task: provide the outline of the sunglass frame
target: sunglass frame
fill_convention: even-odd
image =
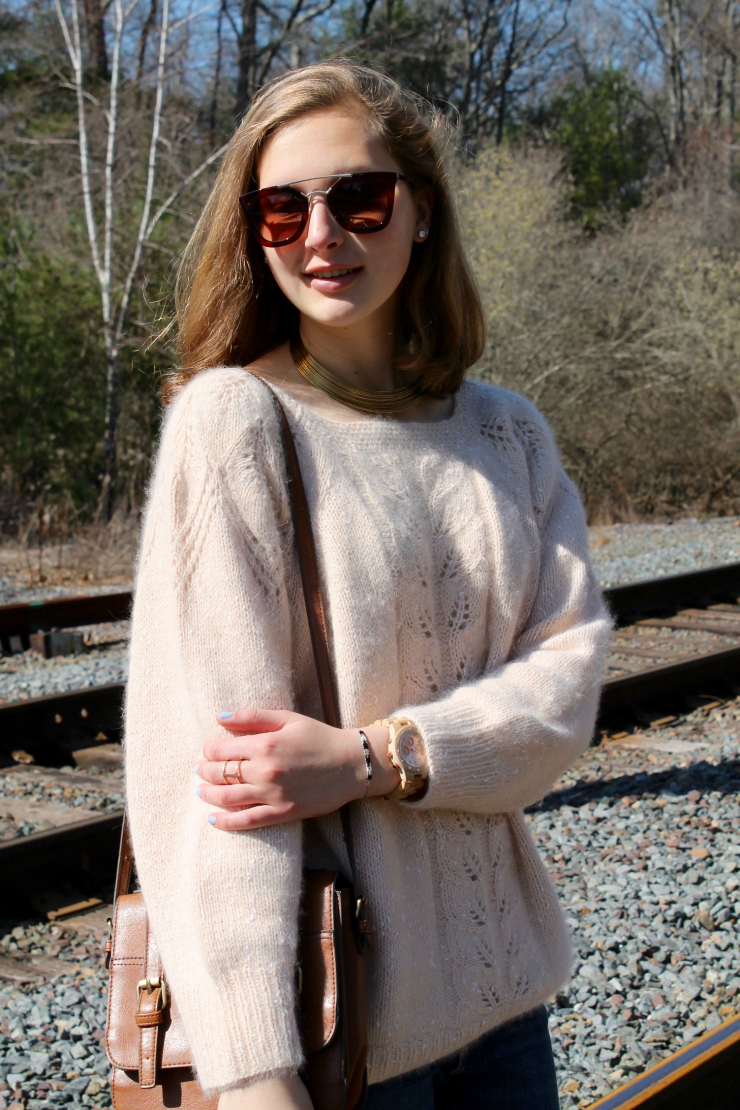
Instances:
[[[325,196],[331,215],[343,229],[354,234],[371,234],[382,230],[389,225],[393,213],[395,198],[395,186],[397,181],[409,181],[402,174],[391,171],[365,171],[354,173],[347,173],[324,176],[337,179],[327,190],[311,190],[305,193],[292,187],[305,181],[322,179],[319,177],[300,179],[267,188],[249,191],[239,197],[239,203],[250,227],[257,240],[262,246],[275,248],[289,245],[297,241],[304,233],[310,214],[310,198],[317,195]],[[376,177],[388,178],[386,205],[386,213],[383,219],[377,226],[366,228],[353,228],[345,226],[340,216],[333,210],[330,199],[332,191],[342,180]],[[284,239],[276,240],[266,240],[258,230],[256,217],[251,210],[252,205],[261,198],[274,195],[289,188],[302,202],[301,222],[297,231]]]

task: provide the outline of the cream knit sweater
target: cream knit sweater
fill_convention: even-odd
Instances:
[[[421,728],[431,766],[428,794],[418,803],[371,799],[355,805],[358,870],[376,931],[369,958],[369,1082],[378,1082],[440,1058],[549,997],[569,973],[569,942],[556,897],[524,823],[522,808],[538,800],[590,740],[610,625],[589,566],[584,518],[577,494],[561,468],[549,429],[530,402],[503,389],[468,381],[457,396],[454,415],[439,423],[406,423],[378,417],[339,424],[281,393],[297,443],[316,535],[343,726],[354,727],[394,713],[410,716]],[[238,834],[218,831],[207,823],[208,807],[196,797],[194,768],[219,711],[257,705],[320,714],[289,514],[277,421],[265,387],[241,369],[204,371],[182,390],[167,414],[149,497],[136,584],[126,714],[127,792],[139,877],[167,976],[184,1018],[203,1087],[220,1090],[245,1079],[290,1073],[302,1060],[295,1019],[294,964],[301,867],[342,865],[344,850],[337,816]]]

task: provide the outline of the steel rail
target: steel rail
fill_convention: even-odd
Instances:
[[[635,672],[608,678],[603,685],[599,716],[603,719],[619,714],[626,714],[638,704],[664,699],[679,693],[684,695],[701,690],[714,692],[740,683],[740,645],[702,654],[660,666],[649,667]]]
[[[130,614],[132,599],[132,590],[126,590],[113,593],[60,598],[47,601],[20,603],[0,606],[0,642],[4,652],[11,653],[11,637],[18,638],[24,648],[28,648],[30,633],[60,628],[70,628],[79,626],[127,619]]]
[[[37,763],[48,766],[59,766],[69,762],[69,753],[76,749],[119,739],[121,734],[123,698],[126,685],[122,683],[111,683],[59,694],[49,695],[0,705],[0,756],[9,757],[12,751],[20,749],[32,755]]]
[[[639,614],[670,609],[693,600],[704,600],[725,596],[740,597],[740,562],[605,588],[603,593],[611,612],[619,623],[625,623]],[[0,606],[0,636],[5,650],[9,650],[10,636],[19,637],[27,647],[29,633],[125,619],[129,616],[132,602],[131,589],[114,593],[62,598]]]
[[[713,1110],[736,1110],[740,1104],[740,1014],[688,1045],[590,1106],[587,1110],[704,1110],[707,1106]]]
[[[652,612],[671,611],[692,601],[706,602],[727,597],[735,599],[740,597],[740,561],[674,575],[605,588],[603,594],[606,602],[617,623],[621,625],[629,623],[638,616]]]
[[[737,1106],[738,1072],[740,1068],[740,1017],[735,1017],[591,1106],[590,1110],[701,1110],[710,1089],[712,1110],[729,1110]],[[103,733],[114,739],[120,729],[124,684],[115,684],[0,705],[0,753],[8,754],[13,747],[22,747],[48,766],[61,761],[71,751]],[[39,885],[66,875],[76,876],[79,885],[113,873],[123,813],[119,810],[91,819],[0,843],[0,883],[10,890]],[[603,689],[601,716],[628,711],[636,703],[701,686],[740,682],[740,645],[609,679]],[[740,599],[740,562],[730,565],[605,589],[604,597],[617,623],[623,626],[646,614],[671,612],[690,603],[705,604],[713,600]],[[127,618],[130,610],[131,591],[113,594],[60,599],[44,603],[0,607],[0,635],[6,647],[12,634],[26,643],[30,632]]]
[[[59,766],[76,747],[90,746],[99,737],[116,740],[120,735],[124,684],[116,683],[0,705],[0,756],[8,757],[17,748],[28,752],[40,763]],[[723,650],[607,679],[603,689],[600,722],[630,711],[634,703],[674,696],[677,689],[686,693],[710,684],[714,689],[740,681],[740,645]],[[620,626],[648,613],[669,612],[689,603],[740,597],[740,562],[606,589],[603,596]],[[9,642],[10,635],[26,639],[32,631],[125,618],[131,609],[131,590],[113,594],[95,595],[0,607],[0,637]]]

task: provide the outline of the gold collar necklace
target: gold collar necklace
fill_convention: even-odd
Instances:
[[[388,390],[365,390],[349,385],[322,365],[308,352],[299,336],[295,335],[290,341],[290,351],[297,369],[304,379],[340,402],[358,411],[376,414],[390,414],[412,406],[421,399],[422,393],[417,384]]]

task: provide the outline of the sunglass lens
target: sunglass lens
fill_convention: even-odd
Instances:
[[[330,208],[338,222],[345,230],[359,232],[378,229],[386,223],[392,210],[395,182],[395,174],[377,174],[357,175],[338,182],[330,191]]]
[[[304,199],[291,188],[264,195],[258,195],[250,200],[248,210],[256,231],[263,240],[269,243],[279,243],[289,239],[300,230],[304,219],[306,206]]]

